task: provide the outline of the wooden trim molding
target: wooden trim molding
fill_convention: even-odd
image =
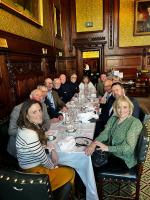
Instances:
[[[109,28],[108,26],[109,33],[108,34],[109,38],[108,43],[108,47],[109,49],[113,49],[114,45],[114,0],[109,0],[109,13],[108,24]]]

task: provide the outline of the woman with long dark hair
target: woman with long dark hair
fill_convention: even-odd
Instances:
[[[18,132],[16,141],[17,155],[19,165],[25,172],[34,173],[48,174],[49,176],[52,190],[57,199],[62,200],[67,200],[68,198],[69,192],[71,188],[71,184],[74,180],[74,170],[68,167],[60,167],[54,168],[57,164],[57,154],[55,149],[51,149],[50,156],[46,154],[44,146],[48,142],[44,132],[42,128],[42,105],[38,101],[32,100],[27,100],[23,105],[21,109],[19,118],[17,123],[18,125]]]

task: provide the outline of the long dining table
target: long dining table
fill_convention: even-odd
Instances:
[[[68,132],[66,128],[66,124],[62,120],[61,122],[55,123],[52,124],[49,131],[48,132],[49,135],[54,135],[53,140],[48,141],[48,146],[52,144],[55,145],[58,155],[59,159],[58,163],[61,165],[65,165],[74,168],[79,175],[83,182],[86,188],[86,200],[99,200],[98,196],[95,178],[91,159],[91,156],[87,156],[84,151],[85,150],[85,146],[91,143],[91,139],[93,139],[93,135],[95,126],[95,123],[83,123],[79,122],[79,123],[75,125],[75,130],[71,132]],[[80,145],[74,145],[73,148],[69,149],[62,150],[60,147],[60,143],[64,141],[68,136],[71,136],[71,138],[75,138],[75,141],[79,140],[78,141]]]

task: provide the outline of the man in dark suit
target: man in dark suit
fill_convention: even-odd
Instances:
[[[104,83],[104,87],[105,93],[103,97],[102,97],[100,101],[101,113],[98,120],[96,122],[95,130],[94,134],[94,138],[96,138],[99,134],[100,132],[104,130],[105,125],[112,114],[112,108],[111,110],[114,100],[115,102],[115,98],[112,94],[112,88],[111,90],[112,85],[112,81],[110,80],[106,80]]]
[[[60,88],[57,90],[60,97],[63,102],[66,103],[70,101],[72,97],[71,97],[70,93],[70,89],[69,85],[66,81],[66,75],[65,74],[61,74],[59,78],[60,78],[61,84]]]
[[[79,84],[77,82],[77,75],[74,73],[73,73],[70,78],[69,87],[70,92],[69,90],[70,94],[70,98],[72,98],[75,94],[79,93]]]
[[[45,96],[45,101],[44,101],[47,106],[47,110],[49,115],[52,120],[53,118],[53,122],[56,122],[63,119],[63,117],[61,113],[58,111],[62,110],[63,111],[67,111],[67,108],[65,104],[60,98],[57,92],[53,90],[53,83],[52,79],[48,78],[46,79],[45,80],[45,86],[47,87],[48,91],[46,98]]]
[[[99,134],[99,133],[103,131],[106,124],[108,120],[112,115],[113,114],[113,110],[112,107],[115,100],[117,98],[121,96],[125,95],[125,90],[123,86],[120,82],[117,82],[113,83],[111,88],[112,94],[110,98],[108,100],[103,108],[102,107],[101,113],[98,120],[97,120],[94,133],[94,138],[96,138]],[[131,97],[129,97],[134,106],[133,114],[132,115],[137,118],[140,119],[140,107],[138,103],[135,98]]]

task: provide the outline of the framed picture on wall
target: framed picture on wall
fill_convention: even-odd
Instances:
[[[55,36],[56,38],[61,39],[62,37],[62,33],[61,20],[61,16],[60,11],[55,5],[54,8],[54,22]]]
[[[150,66],[150,56],[147,56],[147,66]]]
[[[0,0],[0,8],[2,8],[15,15],[29,22],[30,23],[35,24],[33,25],[43,26],[43,0]]]
[[[134,35],[150,35],[150,0],[135,0],[135,5],[134,22]]]

